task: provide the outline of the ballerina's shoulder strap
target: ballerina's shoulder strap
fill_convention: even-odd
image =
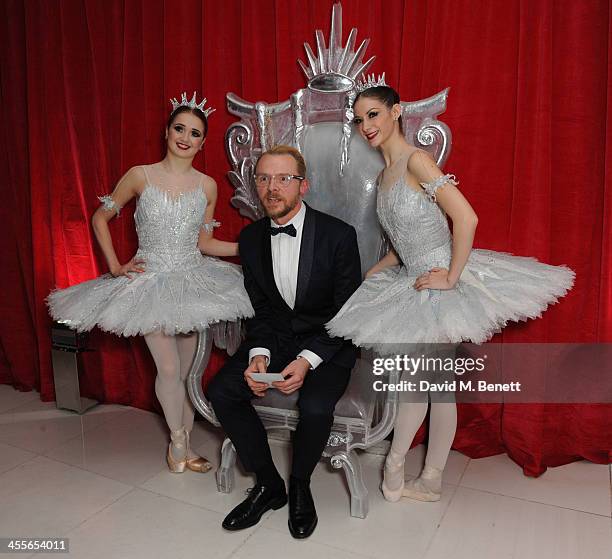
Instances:
[[[141,165],[140,167],[143,171],[145,177],[146,185],[151,185],[150,176],[149,178],[149,173],[147,170],[148,165]]]
[[[442,187],[446,184],[451,184],[457,187],[459,183],[456,179],[456,176],[453,174],[446,174],[427,183],[423,182],[420,183],[427,195],[429,199],[433,202],[437,201],[436,197],[436,193],[438,189]]]

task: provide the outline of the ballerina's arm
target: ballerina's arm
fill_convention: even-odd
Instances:
[[[381,271],[386,268],[394,266],[400,264],[400,260],[395,250],[391,247],[385,256],[381,258],[378,262],[367,271],[365,277],[368,278],[373,275]]]
[[[478,219],[472,207],[456,186],[449,176],[445,176],[430,157],[425,153],[420,151],[410,158],[408,164],[408,169],[425,189],[428,194],[450,218],[453,224],[453,235],[451,259],[449,269],[433,268],[429,274],[425,274],[416,279],[415,286],[417,290],[426,289],[452,289],[458,281],[470,255]],[[441,177],[448,177],[443,183]],[[438,178],[441,184],[435,183]]]
[[[225,257],[238,255],[238,243],[218,240],[213,237],[213,229],[221,224],[213,219],[217,196],[217,183],[210,177],[206,176],[203,185],[207,200],[207,204],[203,226],[200,232],[198,243],[198,248],[202,253],[207,255]]]
[[[115,276],[125,275],[130,278],[130,272],[144,272],[143,261],[131,259],[128,263],[121,265],[115,252],[109,228],[108,223],[115,215],[119,215],[121,208],[141,191],[145,183],[144,171],[138,167],[133,167],[120,179],[111,195],[99,197],[102,204],[92,216],[92,226],[99,245],[104,255],[111,274]]]

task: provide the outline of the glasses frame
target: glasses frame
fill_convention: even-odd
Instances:
[[[288,187],[290,183],[294,178],[301,181],[305,180],[305,177],[288,173],[280,173],[272,175],[264,174],[254,174],[253,179],[255,184],[257,188],[269,187],[276,183],[282,188]],[[267,185],[258,184],[258,178],[263,176],[269,177],[270,181]],[[289,177],[287,184],[283,184],[280,182],[276,182],[277,177]]]

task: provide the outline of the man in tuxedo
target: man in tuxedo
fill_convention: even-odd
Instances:
[[[231,511],[222,524],[226,530],[239,530],[255,525],[267,510],[281,508],[288,502],[285,484],[273,462],[265,430],[251,402],[253,398],[263,396],[269,388],[288,394],[298,391],[299,422],[293,438],[293,458],[289,489],[289,529],[294,538],[307,538],[317,525],[316,511],[310,489],[310,478],[325,447],[331,430],[335,405],[345,391],[356,356],[356,349],[350,342],[329,336],[324,327],[361,283],[360,257],[354,228],[339,219],[310,208],[301,200],[308,189],[304,159],[298,150],[288,146],[277,146],[260,156],[255,168],[255,180],[258,196],[268,216],[245,227],[240,234],[239,246],[245,286],[255,311],[255,316],[246,322],[247,338],[210,383],[207,393],[218,419],[233,443],[246,470],[255,473],[257,482],[245,500]],[[281,373],[285,379],[272,385],[253,380],[250,375],[256,372]]]

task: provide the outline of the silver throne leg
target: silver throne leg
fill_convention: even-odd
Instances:
[[[336,469],[343,468],[347,479],[351,496],[351,503],[350,510],[351,516],[359,518],[366,518],[369,508],[368,492],[363,480],[361,465],[359,458],[354,450],[349,452],[342,452],[335,454],[331,457],[331,465]]]
[[[205,418],[214,425],[219,426],[219,423],[209,402],[204,395],[202,387],[202,376],[209,362],[212,346],[212,334],[210,329],[198,332],[198,341],[192,364],[187,379],[187,387],[190,398],[196,410]]]
[[[230,439],[226,438],[223,443],[221,454],[222,454],[220,466],[216,473],[217,488],[218,492],[225,493],[229,493],[233,490],[234,484],[234,474],[236,459],[236,451]]]

